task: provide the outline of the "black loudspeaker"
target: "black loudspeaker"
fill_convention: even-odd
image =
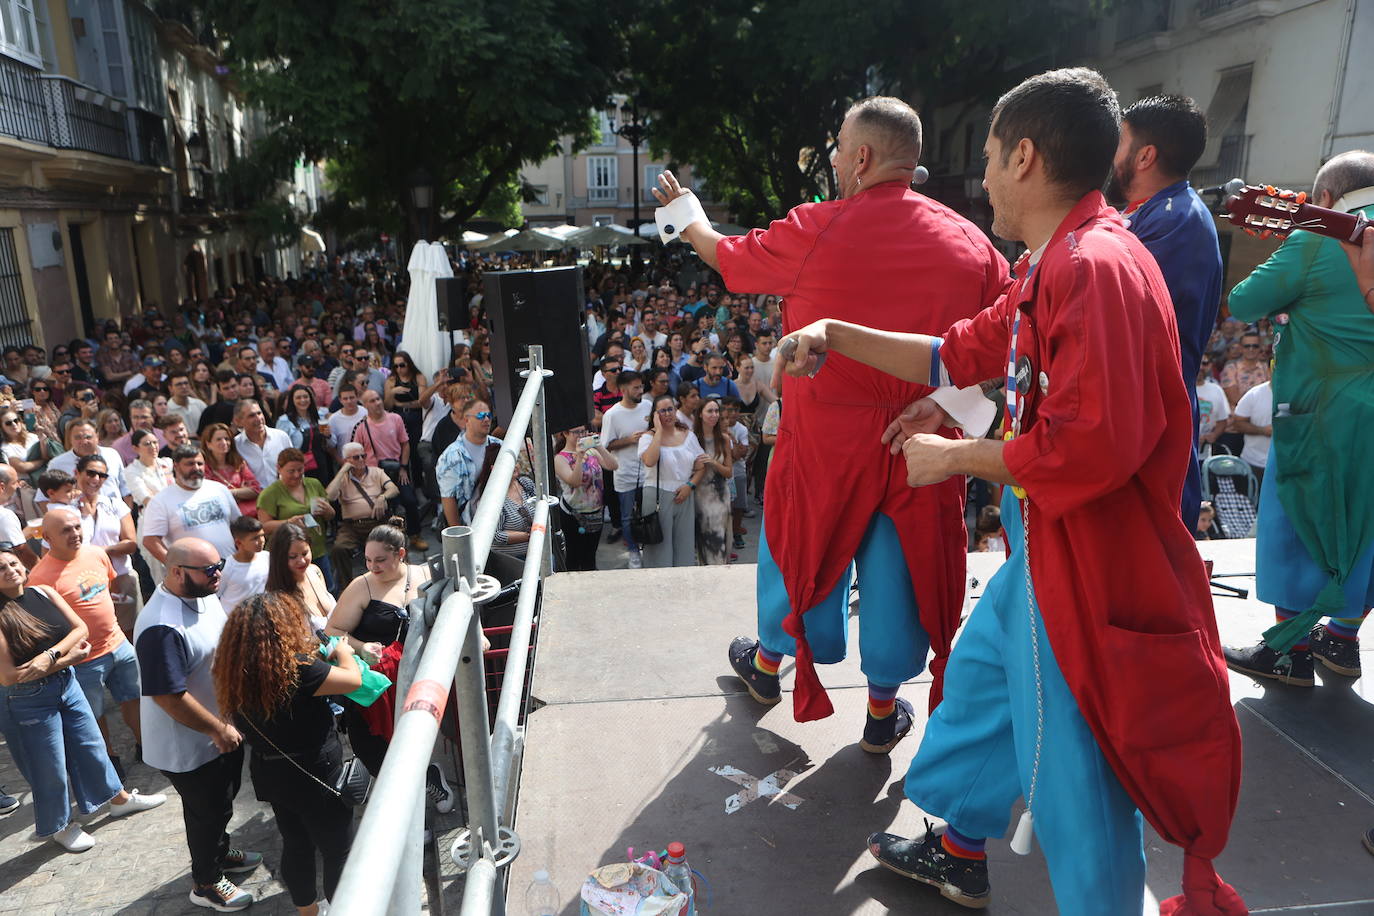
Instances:
[[[582,322],[582,271],[578,266],[488,273],[484,276],[484,304],[493,329],[492,363],[494,368],[495,410],[502,425],[508,422],[525,383],[518,373],[526,367],[528,344],[543,345],[544,365],[555,373],[544,382],[547,430],[550,434],[589,423],[592,416],[589,351]]]
[[[447,317],[447,327],[449,331],[464,330],[469,326],[466,291],[468,279],[466,273],[458,276],[446,278],[436,278],[437,313]],[[445,352],[445,363],[447,366],[449,355]]]

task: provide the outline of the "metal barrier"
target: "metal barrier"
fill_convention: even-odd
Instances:
[[[467,869],[461,912],[465,916],[505,914],[503,872],[520,850],[508,813],[523,748],[523,728],[518,724],[535,609],[542,578],[550,571],[548,435],[545,428],[543,380],[553,373],[543,368],[542,346],[530,346],[525,385],[471,525],[444,529],[442,550],[447,582],[438,579],[429,589],[452,590],[432,616],[425,610],[434,602],[429,594],[412,602],[406,645],[398,670],[396,727],[330,908],[332,916],[416,916],[421,908],[425,779],[451,683],[455,686],[469,825],[455,845],[455,860],[464,849]],[[500,521],[501,509],[528,431],[533,441],[536,501],[494,731],[488,733],[481,622],[475,606],[496,592],[493,579],[481,575]],[[438,886],[432,886],[430,913],[442,908]]]

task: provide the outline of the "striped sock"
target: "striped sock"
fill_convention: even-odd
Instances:
[[[1299,616],[1302,612],[1279,607],[1275,607],[1276,623],[1282,623],[1295,617]],[[1310,647],[1308,635],[1304,635],[1299,642],[1294,644],[1289,651],[1308,651]]]
[[[868,714],[871,718],[882,719],[892,715],[895,709],[895,700],[900,686],[885,686],[876,684],[870,681],[868,685]]]
[[[976,839],[962,835],[950,824],[942,838],[942,846],[946,853],[959,858],[980,860],[986,858],[985,851],[986,839]]]
[[[756,651],[753,662],[755,669],[764,674],[776,677],[784,654],[771,652],[760,644]]]
[[[1326,625],[1327,632],[1333,636],[1343,639],[1353,641],[1357,640],[1359,628],[1369,612],[1367,608],[1364,616],[1356,618],[1330,618]]]

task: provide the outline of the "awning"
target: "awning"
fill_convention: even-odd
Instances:
[[[322,253],[326,251],[325,241],[320,233],[308,227],[301,227],[300,246],[302,252],[317,252]]]

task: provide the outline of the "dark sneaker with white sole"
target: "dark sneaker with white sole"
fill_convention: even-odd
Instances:
[[[436,763],[432,763],[428,768],[426,774],[426,796],[434,806],[436,811],[442,814],[450,813],[454,806],[454,794],[443,774],[441,767]]]
[[[1360,649],[1358,640],[1345,639],[1330,633],[1324,625],[1319,625],[1311,631],[1309,638],[1312,655],[1330,670],[1348,677],[1361,677]]]
[[[20,807],[20,803],[19,799],[6,793],[4,786],[0,786],[0,816],[11,814]]]
[[[898,697],[895,701],[894,711],[891,715],[878,719],[868,716],[860,746],[864,751],[874,754],[888,754],[910,731],[914,722],[914,711],[912,705],[904,699]]]
[[[735,673],[744,683],[751,696],[760,703],[766,705],[776,705],[781,700],[780,680],[777,675],[766,675],[754,666],[754,658],[759,646],[758,641],[749,637],[742,636],[734,639],[730,645],[728,652],[730,665]]]
[[[218,863],[221,870],[227,873],[245,873],[253,871],[261,865],[263,861],[262,853],[246,851],[231,847]]]
[[[868,849],[882,866],[904,876],[939,889],[942,896],[964,907],[978,909],[987,907],[991,898],[986,859],[967,859],[950,855],[944,848],[940,836],[936,835],[927,820],[927,833],[922,839],[909,839],[887,833],[873,833],[868,839]]]
[[[1232,670],[1252,676],[1273,679],[1290,686],[1311,687],[1315,685],[1313,654],[1310,650],[1292,650],[1284,655],[1279,653],[1262,642],[1253,647],[1241,649],[1222,647],[1226,665]]]
[[[254,903],[253,895],[239,888],[227,878],[222,878],[215,884],[205,888],[195,887],[190,893],[189,899],[194,905],[211,909],[221,912],[233,912],[245,909]]]

